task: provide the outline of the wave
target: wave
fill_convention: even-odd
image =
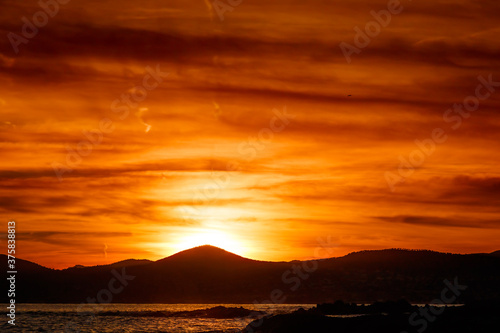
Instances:
[[[181,318],[205,318],[222,319],[245,318],[249,318],[253,319],[261,317],[267,314],[266,312],[246,309],[242,307],[230,307],[219,306],[200,310],[184,311],[152,311],[148,310],[140,311],[61,311],[22,311],[21,313],[33,316],[45,316],[57,313],[59,315],[73,315],[104,316],[135,317],[162,317],[166,318],[170,317]]]

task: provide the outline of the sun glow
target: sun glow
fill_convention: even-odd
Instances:
[[[179,241],[172,246],[176,252],[182,251],[188,249],[199,246],[206,245],[211,245],[242,256],[245,254],[244,246],[242,246],[241,242],[237,241],[235,236],[232,235],[225,231],[213,229],[201,229],[187,235],[183,235],[179,237]]]

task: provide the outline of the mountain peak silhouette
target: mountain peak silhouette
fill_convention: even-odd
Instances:
[[[158,262],[173,261],[187,261],[192,263],[197,262],[203,262],[210,261],[208,262],[221,261],[251,261],[251,259],[248,259],[227,251],[223,249],[210,245],[204,245],[182,251],[170,256],[163,259],[158,260]]]
[[[91,294],[97,294],[99,290],[108,284],[112,269],[134,277],[123,293],[115,294],[117,303],[238,303],[247,304],[256,299],[266,299],[277,286],[290,290],[300,278],[298,274],[306,272],[302,268],[311,267],[310,262],[271,262],[248,259],[213,246],[201,246],[183,251],[158,261],[126,261],[108,265],[72,269],[54,270],[20,259],[16,260],[23,272],[19,277],[19,295],[16,289],[16,301],[26,303],[77,303]],[[451,254],[428,251],[390,250],[358,252],[347,256],[318,261],[318,267],[310,277],[301,281],[303,285],[287,297],[287,302],[297,304],[330,302],[339,299],[364,302],[370,302],[378,300],[407,298],[410,302],[421,303],[427,301],[442,291],[443,281],[457,276],[461,284],[468,284],[467,297],[471,299],[490,299],[500,297],[500,258],[494,254]],[[7,260],[7,256],[0,254],[0,260]],[[2,283],[8,291],[7,279]],[[302,269],[294,274],[296,268]]]

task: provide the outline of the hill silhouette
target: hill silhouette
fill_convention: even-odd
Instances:
[[[156,261],[156,263],[174,263],[174,262],[192,265],[203,265],[207,263],[215,264],[219,262],[228,263],[232,262],[235,263],[249,262],[254,260],[246,258],[240,256],[217,247],[208,245],[201,246],[185,250],[168,257]]]
[[[489,255],[500,257],[500,250],[498,251],[493,252]]]
[[[444,280],[452,281],[456,277],[460,283],[468,287],[458,301],[477,300],[500,297],[500,257],[492,254],[470,254],[466,255],[396,249],[356,252],[342,257],[319,260],[315,271],[309,270],[315,263],[306,261],[278,262],[267,262],[248,259],[212,246],[200,246],[156,261],[140,260],[127,260],[108,265],[88,267],[75,267],[62,270],[50,269],[21,259],[17,260],[18,272],[16,284],[16,302],[47,303],[81,303],[107,289],[111,280],[122,274],[132,277],[120,292],[113,294],[111,302],[132,303],[258,303],[272,303],[273,297],[287,303],[326,303],[341,299],[351,302],[370,302],[384,300],[406,299],[411,302],[429,302],[439,297],[445,285]]]

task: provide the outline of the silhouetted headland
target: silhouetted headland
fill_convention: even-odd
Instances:
[[[50,269],[31,262],[18,259],[17,264],[18,272],[16,296],[18,303],[78,303],[97,298],[98,294],[107,288],[113,279],[119,292],[112,293],[110,303],[174,303],[225,304],[280,303],[309,304],[332,303],[337,299],[358,303],[372,303],[378,301],[405,299],[412,303],[428,303],[440,296],[446,281],[454,281],[467,287],[452,301],[456,303],[500,297],[500,258],[497,252],[490,254],[471,254],[465,255],[433,252],[392,249],[388,250],[355,252],[342,257],[318,260],[316,270],[308,272],[303,269],[305,264],[312,268],[311,263],[299,261],[285,262],[271,262],[251,260],[211,246],[203,246],[181,252],[157,261],[141,260],[127,260],[108,265],[88,267],[78,266],[61,270]],[[279,296],[272,300],[271,293],[277,290]]]

